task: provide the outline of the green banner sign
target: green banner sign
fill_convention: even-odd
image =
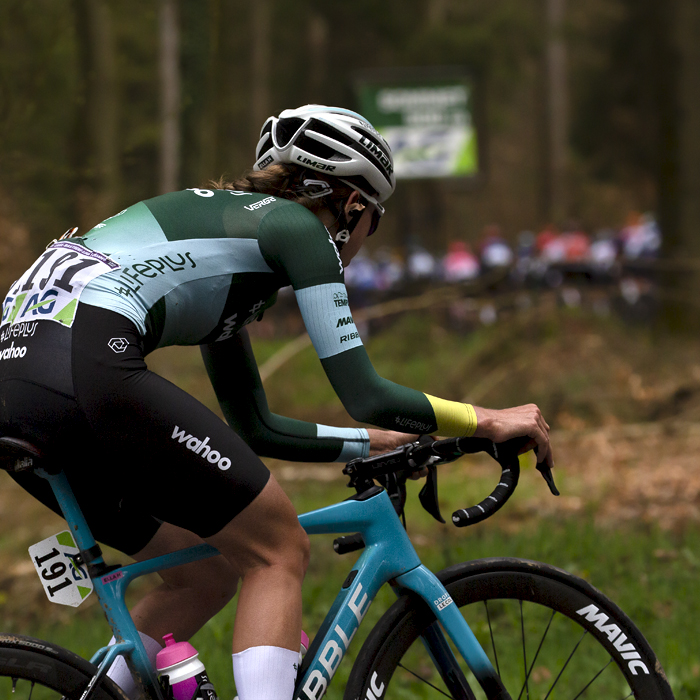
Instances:
[[[358,85],[361,112],[387,140],[393,151],[396,178],[464,177],[477,175],[479,166],[476,131],[473,116],[473,90],[467,78],[443,79],[436,78],[414,82],[367,80]]]

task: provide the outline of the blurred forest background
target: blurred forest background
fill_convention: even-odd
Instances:
[[[700,600],[697,595],[700,523],[700,357],[698,353],[700,278],[700,3],[696,0],[277,0],[0,0],[0,287],[6,289],[49,242],[74,225],[82,232],[139,200],[251,168],[260,126],[269,115],[313,101],[358,109],[357,76],[383,71],[465,70],[474,80],[480,167],[477,177],[400,181],[370,250],[387,245],[400,253],[417,243],[437,258],[456,242],[475,247],[493,224],[513,251],[522,231],[620,231],[634,212],[646,213],[657,223],[662,247],[644,259],[617,261],[597,277],[588,266],[549,266],[558,274],[529,277],[498,269],[458,284],[427,278],[410,289],[400,286],[355,296],[355,317],[380,375],[437,395],[497,407],[537,401],[552,426],[562,499],[553,499],[530,469],[522,492],[485,529],[457,533],[415,516],[412,534],[439,568],[452,556],[508,554],[549,561],[590,579],[618,602],[645,631],[667,670],[678,698],[700,698]],[[251,331],[273,411],[310,420],[350,424],[302,334],[294,306],[284,297]],[[8,630],[52,635],[68,634],[65,611],[50,610],[22,548],[60,529],[6,479],[0,492],[0,610]],[[338,468],[269,462],[300,510],[347,496]],[[219,411],[195,348],[170,348],[149,356],[149,365]],[[339,567],[326,543],[312,554],[308,630],[317,627],[329,571]],[[458,508],[471,478],[482,493],[491,474],[480,464],[455,471],[443,497]],[[210,660],[231,629],[226,610],[201,641]],[[84,635],[63,643],[88,654]]]
[[[84,231],[137,200],[250,168],[260,126],[268,115],[309,102],[358,108],[354,86],[359,72],[388,68],[463,67],[474,76],[482,166],[478,178],[401,182],[384,223],[385,239],[400,243],[410,235],[441,249],[454,239],[474,240],[485,225],[496,221],[511,240],[518,231],[574,221],[589,231],[622,224],[628,211],[654,212],[662,228],[666,256],[685,271],[700,252],[700,49],[697,42],[700,9],[694,0],[400,0],[323,3],[316,0],[163,0],[151,2],[96,0],[4,0],[0,5],[0,232],[4,284],[23,244],[34,254],[72,224]],[[696,275],[670,274],[665,282],[676,298],[697,299]]]

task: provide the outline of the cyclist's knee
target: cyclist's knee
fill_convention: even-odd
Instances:
[[[251,569],[274,567],[280,567],[295,578],[303,579],[309,560],[309,543],[308,536],[299,523],[293,506],[284,492],[272,476],[267,485],[254,501],[231,521],[225,528],[207,540],[220,550],[242,578]]]

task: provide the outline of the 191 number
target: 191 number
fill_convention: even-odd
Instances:
[[[45,581],[54,581],[64,575],[67,570],[66,564],[60,561],[55,561],[49,566],[41,569],[40,574],[41,578]],[[46,589],[51,597],[52,597],[59,591],[71,585],[72,581],[67,575],[63,580],[53,585],[46,586]],[[44,563],[60,555],[60,552],[54,547],[48,554],[41,556],[34,557],[37,567],[44,567]]]

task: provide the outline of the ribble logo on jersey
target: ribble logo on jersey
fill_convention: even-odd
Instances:
[[[185,444],[186,448],[198,455],[212,464],[216,464],[220,470],[228,470],[231,465],[231,459],[221,456],[220,452],[213,450],[209,444],[209,436],[202,439],[197,438],[181,429],[176,424],[172,435],[172,439]]]

